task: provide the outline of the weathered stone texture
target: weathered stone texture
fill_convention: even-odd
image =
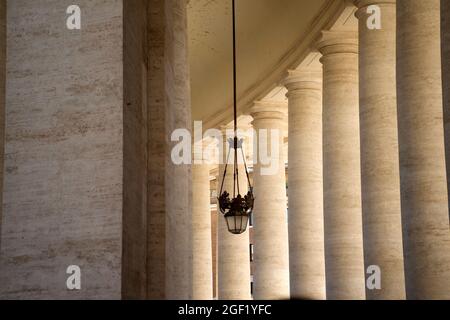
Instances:
[[[271,160],[269,164],[263,164],[261,159],[255,164],[253,173],[255,194],[254,221],[254,296],[255,300],[289,299],[290,295],[289,270],[289,246],[287,216],[286,176],[283,147],[284,135],[287,124],[287,105],[283,103],[273,103],[269,101],[259,101],[252,107],[251,114],[254,120],[253,125],[257,135],[257,142],[258,150],[271,150],[278,149],[275,154],[271,152]]]
[[[123,10],[121,0],[79,0],[78,4],[82,10],[82,30],[67,30],[66,25],[66,10],[72,1],[46,0],[36,1],[14,0],[8,2],[7,64],[6,133],[4,209],[0,274],[0,297],[5,298],[114,298],[121,298],[122,219],[123,113],[123,72],[122,48]],[[70,265],[80,265],[82,272],[82,291],[69,292],[66,287],[66,268]]]
[[[212,209],[214,210],[211,210],[211,222],[212,244],[212,257],[213,279],[213,298],[216,299],[218,294],[218,238],[218,219],[220,218],[216,209]],[[213,184],[217,185],[217,180],[215,180]]]
[[[447,168],[447,177],[448,193],[450,196],[450,1],[446,0],[441,0],[441,14],[442,22],[441,26],[442,54],[442,67],[443,85],[444,107],[444,121],[445,129]]]
[[[408,299],[450,299],[450,238],[443,116],[440,21],[440,0],[397,0],[397,82],[401,191],[406,290]]]
[[[151,0],[148,5],[148,125],[148,217],[147,224],[148,228],[147,247],[147,299],[165,299],[165,273],[166,258],[165,243],[165,221],[166,217],[165,194],[166,143],[165,116],[165,68],[164,63],[165,41],[165,18],[164,1],[158,0]]]
[[[358,43],[356,34],[344,32],[333,32],[325,32],[319,47],[322,54],[323,72],[323,132],[324,220],[327,299],[331,300],[360,299],[365,299],[365,279],[362,232],[361,193],[360,158],[358,72]]]
[[[165,0],[165,16],[166,22],[164,63],[165,67],[165,98],[166,108],[165,119],[166,129],[165,133],[166,153],[165,190],[166,216],[165,225],[166,237],[166,299],[187,299],[190,295],[191,280],[189,266],[191,246],[190,233],[192,203],[191,169],[190,165],[175,165],[171,158],[171,150],[175,143],[171,141],[171,135],[175,129],[183,128],[191,129],[191,111],[188,52],[186,0]]]
[[[323,166],[322,135],[322,70],[309,68],[290,72],[285,84],[288,89],[289,107],[289,189],[289,235],[290,287],[291,297],[295,299],[311,299],[326,300],[325,282],[324,230],[323,205]]]
[[[3,187],[4,153],[4,131],[5,119],[4,115],[5,111],[5,88],[6,66],[6,0],[0,0],[0,253],[1,251],[1,233],[2,217]]]
[[[193,202],[192,217],[192,296],[191,298],[195,300],[212,300],[213,296],[213,290],[212,241],[211,224],[210,183],[209,166],[205,164],[192,165]]]
[[[217,286],[218,290],[218,299],[223,300],[251,300],[251,295],[250,258],[249,247],[250,241],[249,234],[249,230],[240,235],[233,235],[228,230],[226,221],[222,213],[219,212],[217,229],[218,235],[218,282]],[[225,164],[219,165],[219,172],[217,192],[219,196],[223,182],[223,190],[232,194],[233,188],[233,168],[234,156],[230,155],[230,161],[231,165],[228,166],[224,182],[223,176],[225,168]],[[245,173],[245,167],[239,164],[239,188],[242,194],[247,194],[248,190],[247,179]],[[225,158],[229,149],[229,145],[224,135],[223,144]]]
[[[382,285],[381,290],[366,290],[367,299],[405,299],[405,291],[402,237],[400,191],[397,118],[396,77],[396,13],[394,0],[367,0],[358,2],[359,33],[360,97],[361,151],[362,194],[364,237],[365,268],[375,264],[382,269]],[[378,30],[371,30],[367,28],[367,20],[369,16],[367,12],[367,5],[378,5],[381,9],[382,28]]]
[[[124,174],[123,213],[123,230],[122,289],[123,299],[145,299],[147,294],[146,270],[147,264],[147,142],[147,119],[148,115],[147,108],[147,6],[146,0],[128,0],[123,2],[124,6],[124,115],[124,161],[123,170]]]

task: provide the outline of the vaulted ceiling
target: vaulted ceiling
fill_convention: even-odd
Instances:
[[[261,99],[275,88],[287,68],[295,68],[310,50],[311,42],[320,30],[330,24],[342,7],[337,0],[236,0],[237,15],[238,89],[241,112],[252,100]],[[232,99],[232,33],[231,0],[190,0],[188,7],[192,98],[193,120],[208,120],[221,118],[221,114],[230,114]]]

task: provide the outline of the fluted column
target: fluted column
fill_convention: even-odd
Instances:
[[[253,125],[257,134],[258,158],[254,157],[257,161],[254,166],[254,181],[255,203],[253,219],[254,225],[254,296],[256,300],[277,299],[288,299],[290,295],[289,288],[289,268],[288,239],[286,181],[283,147],[283,137],[287,122],[286,116],[287,106],[283,104],[268,102],[256,102],[250,113],[254,119]],[[261,157],[266,149],[271,161],[265,162]],[[266,129],[266,134],[262,133]]]
[[[326,299],[325,282],[325,267],[323,217],[323,173],[322,140],[322,69],[307,69],[299,71],[290,71],[284,83],[288,90],[289,108],[289,181],[289,249],[290,271],[290,290],[292,298],[322,300]]]
[[[213,296],[212,255],[211,211],[210,184],[209,166],[205,164],[195,164],[192,168],[193,171],[192,176],[193,186],[192,232],[192,300],[212,300]]]
[[[368,299],[405,299],[405,292],[401,216],[399,161],[398,150],[397,111],[396,86],[396,0],[360,0],[356,2],[359,9],[356,15],[359,20],[360,114],[362,201],[365,265],[366,269],[373,264],[381,268],[381,289],[371,290],[366,291]],[[367,9],[371,4],[380,7],[381,29],[368,29],[367,24],[369,17]]]
[[[442,92],[440,32],[440,0],[397,0],[397,76],[400,165],[404,251],[407,299],[450,299],[450,236],[443,121],[443,101]]]
[[[362,233],[361,190],[360,165],[359,112],[358,73],[358,43],[356,34],[349,32],[324,32],[318,47],[323,55],[321,60],[323,64],[323,123],[324,201],[324,222],[325,244],[327,299],[365,299],[365,280]]]
[[[228,231],[226,221],[222,214],[219,213],[218,222],[218,298],[221,300],[247,300],[251,299],[250,259],[249,246],[249,231],[247,230],[244,234],[238,235],[233,235]],[[225,179],[224,189],[232,195],[233,185],[233,164],[234,154],[231,153],[229,165]],[[244,166],[240,164],[239,169],[239,174],[240,190],[242,195],[247,194],[248,189]],[[219,194],[223,176],[224,165],[220,165],[219,175],[218,192]],[[224,152],[225,156],[229,149],[229,145],[224,135]]]

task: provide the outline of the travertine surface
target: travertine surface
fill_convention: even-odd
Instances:
[[[213,296],[212,238],[211,227],[211,207],[209,170],[209,166],[205,164],[192,165],[193,202],[192,221],[192,277],[192,300],[212,300]]]
[[[440,32],[440,0],[397,0],[397,79],[401,186],[406,290],[408,299],[450,299],[450,236],[443,121]]]
[[[191,279],[189,265],[191,248],[189,227],[191,223],[192,199],[191,170],[190,165],[174,165],[171,159],[171,150],[174,145],[170,140],[172,132],[176,129],[182,128],[191,129],[191,114],[187,31],[186,0],[165,0],[165,12],[166,26],[164,63],[165,67],[165,105],[166,112],[165,117],[166,129],[165,133],[166,153],[165,198],[166,206],[166,240],[166,299],[188,299],[190,295]]]
[[[2,219],[3,185],[4,155],[4,143],[5,121],[5,94],[6,62],[6,0],[1,0],[0,3],[0,254],[1,252],[1,239]]]
[[[165,245],[166,208],[165,179],[166,157],[166,123],[165,119],[166,105],[164,53],[165,49],[165,5],[163,0],[150,0],[148,4],[148,126],[148,193],[147,242],[147,299],[165,299],[166,252]]]
[[[66,29],[66,10],[71,2],[56,0],[29,1],[25,0],[8,1],[8,45],[6,113],[6,140],[2,246],[0,268],[0,298],[32,299],[121,298],[123,157],[123,68],[122,51],[123,9],[121,0],[80,0],[76,2],[82,9],[82,31]],[[66,268],[71,265],[80,265],[82,273],[82,290],[70,292],[66,287]]]
[[[289,250],[290,272],[290,289],[292,298],[322,300],[326,299],[325,278],[323,199],[322,106],[322,69],[306,68],[302,70],[290,71],[285,83],[288,89],[289,109],[289,182],[288,192],[289,196]]]
[[[401,216],[399,164],[398,149],[397,112],[396,87],[396,17],[395,0],[365,0],[357,2],[359,9],[356,14],[359,19],[359,38],[360,112],[361,144],[362,200],[365,268],[375,264],[381,268],[381,290],[366,290],[368,299],[405,299],[405,292]],[[377,5],[381,11],[381,29],[370,30],[367,26],[368,15],[367,10],[369,5]]]
[[[450,1],[446,0],[441,0],[441,19],[442,23],[441,28],[442,54],[442,67],[443,85],[444,107],[444,121],[445,129],[447,168],[447,179],[448,193],[450,196]]]
[[[266,164],[258,157],[258,161],[254,165],[254,171],[253,175],[254,183],[255,203],[253,219],[254,225],[254,296],[255,300],[289,299],[290,295],[289,276],[289,248],[287,215],[286,179],[283,147],[284,135],[287,123],[287,104],[261,101],[256,103],[251,110],[251,114],[254,120],[253,125],[256,132],[259,156],[265,149],[269,151],[270,163]],[[263,173],[263,168],[267,169],[274,166],[274,172]],[[277,149],[277,155],[270,153],[273,148]],[[277,135],[273,136],[273,129]],[[267,132],[262,135],[262,131]]]
[[[221,300],[247,300],[251,299],[251,292],[249,241],[249,231],[247,230],[244,234],[236,235],[229,233],[225,219],[219,210],[218,225],[218,298]],[[233,185],[233,156],[230,156],[231,165],[228,167],[223,190],[227,191],[232,195]],[[241,194],[246,194],[248,189],[244,165],[239,165],[239,178]],[[224,165],[220,165],[218,184],[218,193],[219,195],[223,179]],[[228,153],[229,146],[224,137],[224,150]]]
[[[211,212],[211,222],[212,244],[212,257],[213,279],[213,298],[215,299],[217,298],[218,290],[217,286],[218,284],[218,219],[220,218],[217,212],[217,209],[212,209]],[[217,180],[215,180],[214,184],[217,185]],[[211,201],[213,201],[212,198]]]
[[[359,119],[358,68],[358,45],[357,36],[351,32],[333,32],[324,32],[323,37],[318,46],[322,54],[323,72],[323,129],[324,195],[324,223],[327,299],[365,299],[365,278],[363,252],[361,198]]]
[[[124,9],[124,119],[124,148],[123,152],[124,156],[123,172],[124,176],[123,214],[122,298],[127,299],[145,299],[146,295],[147,237],[147,125],[147,59],[146,55],[147,39],[147,25],[146,0],[123,1]]]

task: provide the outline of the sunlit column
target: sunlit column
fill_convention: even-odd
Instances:
[[[401,218],[400,184],[398,146],[396,80],[396,0],[360,0],[356,2],[359,9],[356,14],[359,20],[359,49],[361,152],[363,230],[365,263],[366,269],[370,266],[380,267],[381,273],[381,288],[367,288],[367,299],[405,299],[405,292]]]
[[[323,212],[323,179],[322,134],[322,69],[306,68],[301,70],[290,71],[284,83],[288,90],[289,108],[289,186],[288,190],[289,200],[289,249],[290,271],[290,289],[292,298],[322,300],[326,299],[325,282],[325,270]]]
[[[205,164],[195,164],[192,168],[193,197],[192,206],[192,255],[192,300],[212,300],[213,296],[212,253],[211,212],[210,184],[209,165]]]
[[[283,148],[287,119],[286,114],[288,106],[284,103],[260,101],[256,103],[251,110],[251,114],[254,120],[253,124],[256,134],[258,155],[254,154],[254,159],[258,161],[254,166],[254,177],[255,203],[253,219],[254,225],[254,296],[256,300],[277,299],[286,299],[290,298],[289,279],[288,226],[287,219],[286,175]]]
[[[251,300],[250,258],[249,239],[249,231],[247,230],[244,234],[238,235],[231,234],[228,230],[225,219],[218,208],[219,215],[218,220],[218,298],[221,300]],[[233,156],[232,154],[230,160],[223,188],[231,194],[233,189]],[[239,169],[239,184],[242,196],[248,192],[247,181],[244,166],[240,164]],[[219,175],[218,192],[220,192],[225,165],[220,165]],[[229,145],[224,132],[224,153],[225,157],[229,149]]]
[[[401,190],[406,288],[408,299],[450,299],[450,237],[444,134],[441,65],[440,0],[397,0],[397,81]]]
[[[361,198],[360,153],[359,123],[358,64],[358,41],[355,33],[347,32],[324,32],[318,47],[323,55],[321,60],[323,64],[323,137],[324,189],[324,221],[326,277],[327,299],[365,299],[365,278],[363,252]]]

